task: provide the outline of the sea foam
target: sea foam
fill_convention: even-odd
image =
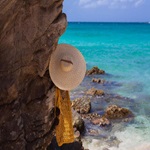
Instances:
[[[120,142],[120,144],[118,146],[114,147],[109,147],[109,146],[106,142],[102,142],[101,140],[96,139],[86,140],[84,138],[83,143],[84,147],[90,150],[104,150],[102,149],[107,148],[110,150],[150,150],[150,120],[147,118],[143,116],[139,116],[135,118],[135,124],[128,126],[125,130],[120,132],[121,131],[116,131],[114,134],[114,135]]]

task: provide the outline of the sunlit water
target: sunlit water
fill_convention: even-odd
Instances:
[[[85,147],[91,150],[102,150],[103,148],[107,148],[110,150],[132,150],[136,149],[141,146],[149,147],[145,150],[150,150],[150,85],[150,24],[142,23],[69,23],[66,31],[62,37],[60,38],[59,43],[67,43],[72,45],[78,48],[84,56],[87,64],[87,69],[97,66],[106,71],[106,75],[100,77],[112,83],[104,86],[99,86],[90,82],[92,77],[90,78],[86,77],[82,83],[77,89],[72,92],[71,97],[72,98],[83,96],[86,90],[93,86],[103,89],[107,92],[117,94],[130,99],[129,102],[117,101],[112,101],[112,105],[113,104],[119,103],[121,106],[126,107],[133,111],[136,116],[134,122],[125,126],[121,128],[116,126],[110,131],[104,131],[103,134],[109,134],[108,139],[103,139],[99,137],[90,137],[85,135],[83,138],[83,142]],[[98,98],[92,99],[92,111],[100,112],[101,107],[96,107],[101,105],[105,108],[107,104],[100,102]],[[118,138],[119,143],[114,146],[106,142],[112,135]]]

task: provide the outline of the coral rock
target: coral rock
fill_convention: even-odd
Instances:
[[[93,77],[92,82],[100,83],[98,84],[104,84],[105,82],[106,81],[99,78],[94,78]]]
[[[103,70],[101,70],[97,67],[93,67],[92,69],[88,70],[87,69],[86,75],[90,75],[99,74],[105,74],[105,71]]]
[[[125,108],[122,108],[116,105],[112,105],[110,106],[106,109],[105,114],[104,116],[108,118],[109,119],[122,119],[130,117],[133,117],[133,113],[129,110]]]
[[[94,96],[100,96],[104,95],[104,91],[102,90],[97,89],[93,88],[92,88],[88,90],[86,94]]]
[[[86,114],[81,114],[81,117],[84,119],[91,120],[96,118],[100,118],[101,116],[99,114],[95,113],[90,113]]]
[[[82,98],[78,98],[73,101],[72,102],[72,108],[78,112],[78,113],[83,114],[89,113],[91,108],[91,102],[89,98],[83,97]]]
[[[104,117],[100,117],[102,118],[96,118],[90,121],[95,125],[104,126],[107,126],[111,124],[110,121],[106,118]]]

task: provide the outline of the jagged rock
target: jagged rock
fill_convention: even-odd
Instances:
[[[91,120],[91,122],[95,125],[103,126],[107,126],[111,124],[109,120],[105,117],[100,117],[102,118],[96,118]]]
[[[90,99],[86,97],[81,97],[83,98],[78,98],[72,101],[72,108],[78,112],[78,113],[83,114],[89,113],[91,108],[91,103]]]
[[[104,95],[104,91],[102,90],[97,89],[93,88],[89,89],[86,93],[86,94],[94,96],[100,96]]]
[[[98,84],[104,84],[105,82],[106,81],[99,78],[94,78],[93,77],[92,82],[100,83]]]
[[[98,114],[96,113],[89,113],[87,114],[81,114],[82,119],[92,120],[93,119],[102,117]]]
[[[133,117],[133,113],[129,110],[125,108],[122,108],[116,105],[112,105],[108,107],[107,106],[104,116],[109,119],[122,119],[126,118]]]
[[[0,2],[0,115],[1,113],[0,122],[0,149],[6,150],[17,149],[21,150],[30,149],[38,149],[42,150],[47,148],[47,146],[51,141],[53,134],[52,135],[54,118],[53,102],[54,96],[53,85],[48,72],[48,66],[51,54],[55,49],[57,45],[58,39],[65,30],[67,25],[66,16],[62,12],[62,4],[63,0],[44,0],[40,1],[36,0],[4,0]]]
[[[91,68],[93,69],[87,70],[86,75],[90,75],[99,74],[105,74],[105,71],[104,70],[100,70],[99,68],[95,66],[96,67]]]
[[[84,132],[85,128],[83,119],[81,117],[76,111],[72,110],[73,122],[73,127],[77,129],[80,133],[80,134]]]

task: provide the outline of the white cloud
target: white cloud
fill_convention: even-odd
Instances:
[[[88,8],[93,8],[101,6],[106,6],[112,8],[126,8],[128,6],[133,6],[137,7],[143,3],[145,1],[143,0],[79,0],[79,4],[81,7]]]
[[[145,1],[143,0],[137,0],[135,4],[136,8],[137,7],[143,3]]]

